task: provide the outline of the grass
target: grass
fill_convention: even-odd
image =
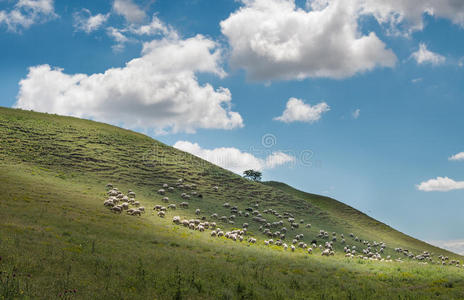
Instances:
[[[301,192],[279,183],[254,183],[188,154],[179,151],[143,135],[104,124],[73,118],[0,108],[0,189],[2,196],[0,203],[0,299],[237,299],[304,299],[464,299],[464,269],[448,266],[419,264],[413,260],[400,263],[377,262],[344,258],[341,252],[343,245],[336,243],[337,256],[328,258],[320,256],[320,252],[310,255],[300,250],[293,253],[274,246],[266,247],[255,223],[246,218],[237,217],[236,228],[244,222],[250,223],[250,233],[259,239],[256,245],[235,242],[173,225],[170,220],[174,214],[192,218],[195,209],[200,208],[207,217],[213,212],[227,216],[231,213],[221,206],[226,201],[242,209],[258,202],[261,209],[272,208],[293,213],[295,217],[313,225],[311,229],[300,228],[290,234],[304,233],[306,242],[311,241],[320,229],[347,235],[352,231],[363,239],[387,242],[387,254],[396,255],[391,248],[399,246],[418,252],[425,250],[463,260],[459,256],[409,237],[333,199]],[[173,184],[179,177],[197,185],[204,198],[190,199],[190,209],[169,212],[165,220],[153,215],[151,208],[162,201],[156,192],[163,183]],[[122,190],[133,189],[137,194],[137,198],[148,210],[141,218],[114,214],[102,206],[105,195],[104,184],[112,182]],[[173,203],[181,203],[180,190],[168,195]],[[212,188],[215,184],[221,188],[216,194]],[[233,225],[220,224],[227,229]],[[348,243],[359,245],[347,238]],[[263,216],[276,221],[269,215]]]

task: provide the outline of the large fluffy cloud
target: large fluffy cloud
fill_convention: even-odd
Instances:
[[[296,6],[294,0],[243,0],[243,6],[220,23],[222,32],[228,39],[231,49],[231,62],[232,66],[245,69],[251,78],[261,80],[284,79],[301,79],[309,77],[323,77],[342,78],[351,76],[359,72],[371,70],[377,66],[386,67],[393,67],[397,58],[373,32],[363,34],[358,27],[358,19],[360,15],[360,5],[358,0],[320,0],[309,2],[309,10],[305,10]]]
[[[287,123],[300,121],[301,122],[313,123],[317,121],[321,118],[322,114],[330,110],[329,104],[322,102],[313,106],[309,104],[305,104],[302,100],[295,98],[290,98],[286,104],[286,108],[281,116],[275,118],[273,119]]]
[[[172,145],[176,148],[202,158],[212,163],[239,174],[248,169],[261,170],[274,168],[278,166],[294,162],[296,158],[282,152],[275,152],[271,153],[264,159],[259,158],[251,154],[232,147],[224,147],[212,149],[205,149],[196,143],[192,143],[187,141],[179,141]]]
[[[44,22],[57,17],[54,11],[54,5],[53,0],[18,0],[12,9],[8,11],[6,10],[0,10],[0,24],[5,23],[9,31],[18,31],[22,29],[28,29],[32,24]]]
[[[435,53],[427,49],[427,47],[424,43],[420,43],[419,45],[419,49],[413,53],[412,53],[411,57],[419,64],[426,64],[439,65],[444,63],[445,61],[445,57],[437,53]]]
[[[464,181],[456,181],[447,177],[437,177],[437,178],[422,182],[418,185],[417,186],[418,190],[425,191],[425,192],[438,191],[445,192],[449,191],[454,190],[464,189]]]
[[[20,88],[15,107],[53,113],[89,118],[133,128],[153,129],[159,133],[166,131],[178,131],[193,132],[198,128],[207,128],[230,129],[243,126],[242,119],[238,113],[231,111],[231,94],[229,90],[221,87],[216,89],[209,84],[200,85],[196,77],[196,73],[203,72],[226,76],[220,65],[221,53],[216,43],[200,35],[185,40],[165,38],[144,44],[141,57],[131,60],[123,68],[111,68],[102,73],[88,75],[84,74],[67,74],[61,69],[43,65],[31,67],[26,78],[20,81]]]

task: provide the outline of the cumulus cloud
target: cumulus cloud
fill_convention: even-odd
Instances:
[[[286,108],[281,116],[273,118],[274,120],[281,121],[287,123],[299,121],[302,122],[313,123],[319,120],[323,113],[327,112],[331,109],[328,104],[324,102],[322,102],[313,106],[309,104],[305,104],[302,100],[291,97],[286,104]]]
[[[12,9],[8,11],[6,10],[0,10],[0,25],[5,24],[10,31],[17,32],[22,29],[26,29],[33,25],[33,24],[46,22],[57,17],[54,11],[54,5],[53,0],[18,0]]]
[[[187,152],[204,159],[214,164],[239,174],[248,169],[260,170],[267,169],[271,169],[295,161],[294,157],[282,152],[273,152],[264,159],[259,158],[251,154],[232,147],[224,147],[212,149],[204,149],[199,144],[186,141],[178,141],[172,146],[178,149]]]
[[[90,11],[84,8],[79,12],[73,13],[74,23],[73,25],[76,30],[86,32],[87,34],[92,32],[100,28],[109,18],[109,14],[100,14],[92,15]]]
[[[450,161],[464,161],[464,152],[459,152],[461,153],[458,153],[454,155],[453,155],[450,157],[449,158]]]
[[[428,63],[434,65],[439,65],[444,63],[445,61],[445,57],[437,53],[432,52],[428,50],[426,45],[424,43],[420,43],[419,48],[416,52],[412,53],[411,56],[418,64],[426,64]]]
[[[113,9],[117,14],[121,15],[129,22],[133,23],[137,23],[141,22],[146,19],[146,13],[136,4],[131,0],[115,0],[113,3]]]
[[[464,26],[464,2],[453,0],[441,0],[439,1],[433,0],[359,0],[361,13],[374,16],[380,24],[387,25],[390,34],[399,35],[408,35],[412,32],[424,29],[424,23],[423,18],[425,14],[439,18],[449,19],[454,23],[460,26]]]
[[[456,181],[447,177],[437,177],[436,179],[432,179],[423,182],[418,185],[417,184],[417,189],[423,191],[427,192],[436,191],[446,192],[448,191],[455,190],[464,189],[464,181]]]
[[[352,114],[353,119],[358,119],[360,115],[360,110],[359,108],[355,110]]]
[[[297,7],[294,0],[243,0],[243,6],[220,23],[222,32],[228,39],[231,49],[231,65],[237,68],[242,68],[246,70],[250,78],[257,80],[290,79],[301,79],[312,77],[344,78],[379,67],[393,67],[396,62],[396,55],[372,32],[363,35],[358,26],[358,21],[360,9],[358,0],[318,0],[309,2],[309,11]]]
[[[141,57],[133,59],[122,68],[111,68],[102,73],[90,74],[66,74],[63,69],[42,65],[31,67],[26,78],[20,81],[20,88],[15,107],[32,110],[93,119],[132,128],[152,129],[159,133],[184,131],[190,133],[199,128],[231,129],[244,126],[240,114],[231,110],[231,94],[228,89],[221,87],[215,89],[211,84],[200,84],[196,77],[196,73],[211,73],[223,78],[226,74],[221,67],[221,51],[216,43],[200,35],[183,40],[165,38],[144,43]]]

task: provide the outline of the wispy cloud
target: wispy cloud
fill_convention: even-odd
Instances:
[[[454,155],[453,155],[450,157],[449,158],[450,161],[464,161],[464,152],[459,152],[461,153],[458,153]]]
[[[353,119],[358,119],[360,116],[360,110],[359,108],[355,110],[352,114]]]
[[[419,64],[424,64],[439,65],[444,63],[446,59],[445,58],[445,57],[437,53],[428,50],[426,45],[424,43],[420,43],[419,45],[419,49],[415,52],[411,54],[411,57]]]
[[[464,239],[459,239],[455,240],[432,240],[427,242],[429,243],[436,246],[453,252],[462,255],[464,255]]]

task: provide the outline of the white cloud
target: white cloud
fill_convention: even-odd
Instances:
[[[150,23],[142,24],[135,24],[133,23],[123,28],[108,27],[107,32],[108,36],[112,38],[116,43],[113,47],[114,50],[120,50],[124,47],[127,42],[140,42],[140,36],[156,36],[156,35],[171,39],[179,39],[178,33],[172,28],[168,25],[165,24],[154,14]]]
[[[454,155],[453,155],[450,157],[449,158],[450,161],[464,161],[464,152],[459,152],[461,153],[458,153]]]
[[[26,78],[20,81],[20,88],[15,107],[65,115],[88,118],[132,128],[154,129],[157,133],[172,132],[193,132],[199,128],[231,129],[244,126],[240,113],[231,111],[231,94],[229,90],[221,87],[216,89],[207,83],[201,86],[196,77],[196,73],[211,73],[221,77],[226,75],[221,66],[221,51],[216,43],[200,35],[184,40],[164,38],[144,44],[141,57],[133,59],[122,68],[111,68],[102,73],[90,74],[67,74],[61,69],[43,65],[31,67]]]
[[[427,241],[431,244],[441,248],[444,249],[448,250],[461,255],[464,255],[464,239],[460,240],[449,240],[445,241],[441,240]]]
[[[168,35],[170,34],[177,35],[177,33],[164,24],[155,14],[152,18],[151,22],[147,24],[137,25],[131,24],[131,25],[127,30],[134,34],[139,35],[145,35],[149,36],[156,35]]]
[[[389,26],[389,33],[397,35],[409,35],[412,31],[422,30],[424,27],[424,22],[423,20],[424,14],[441,18],[449,19],[454,23],[464,27],[464,1],[454,0],[442,0],[438,1],[434,0],[360,0],[361,13],[374,16],[380,24]]]
[[[186,141],[178,141],[172,146],[178,149],[192,154],[238,174],[242,174],[242,172],[248,169],[260,170],[269,169],[295,161],[295,158],[282,152],[275,152],[271,154],[264,159],[259,158],[251,154],[232,147],[224,147],[212,149],[203,149],[199,144]]]
[[[282,152],[273,152],[273,153],[266,157],[265,166],[265,168],[272,168],[289,163],[294,163],[296,159],[292,156]]]
[[[115,50],[120,50],[124,48],[125,43],[129,42],[129,38],[119,29],[113,27],[109,27],[106,29],[109,37],[110,37],[117,43],[111,47]]]
[[[133,23],[137,23],[141,22],[146,19],[146,13],[138,6],[131,0],[115,0],[113,4],[113,9],[117,14],[121,15],[129,22]]]
[[[357,109],[352,113],[352,117],[355,119],[358,119],[360,115],[360,110],[359,108]]]
[[[302,100],[291,97],[286,104],[286,108],[281,116],[273,118],[276,120],[281,121],[287,123],[299,121],[302,122],[313,123],[317,121],[321,118],[322,114],[330,110],[330,107],[324,102],[322,102],[313,106],[309,104],[305,104]]]
[[[417,184],[417,189],[423,191],[427,192],[436,191],[446,192],[448,191],[455,190],[464,189],[464,181],[454,181],[454,180],[447,177],[437,177],[436,179],[432,179],[423,182],[418,185]]]
[[[109,14],[97,14],[93,16],[89,10],[84,8],[79,12],[73,13],[74,22],[73,27],[77,30],[83,31],[87,33],[91,33],[101,27],[109,18]]]
[[[411,56],[414,60],[415,59],[418,64],[424,64],[429,63],[433,65],[439,65],[444,63],[445,61],[445,57],[437,53],[436,53],[429,51],[424,43],[420,43],[419,48],[416,52],[412,53]]]
[[[383,67],[393,67],[396,62],[396,57],[374,33],[363,34],[358,27],[359,9],[359,0],[331,0],[325,1],[319,0],[308,3],[312,11],[306,11],[296,6],[294,0],[243,0],[243,6],[220,23],[222,32],[228,39],[231,49],[231,66],[246,69],[250,78],[258,80],[287,79],[301,79],[312,77],[346,78],[357,73],[371,70],[378,66]]]
[[[420,78],[415,78],[410,81],[413,83],[418,83],[422,81],[424,79]]]
[[[10,11],[2,10],[0,12],[0,26],[3,22],[7,26],[8,30],[15,32],[28,28],[34,24],[38,23],[42,23],[48,21],[57,17],[54,10],[53,0],[19,0]]]

